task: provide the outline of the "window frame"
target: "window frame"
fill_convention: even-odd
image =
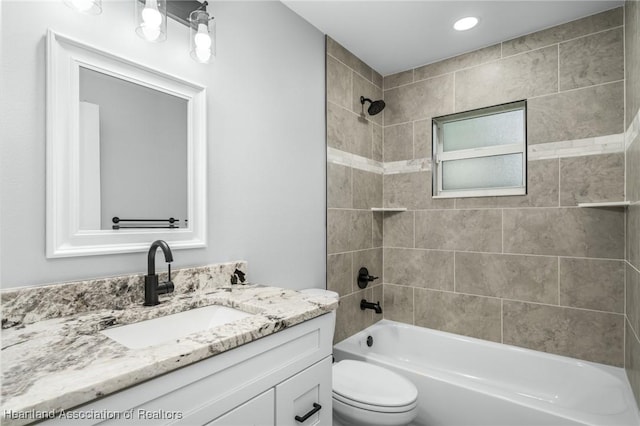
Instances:
[[[432,198],[456,198],[502,196],[527,195],[527,100],[520,100],[503,104],[487,107],[432,118]],[[519,187],[478,188],[465,190],[443,190],[442,167],[444,161],[459,160],[475,158],[483,158],[508,154],[522,154],[523,158],[522,177],[523,186]],[[523,126],[523,135],[522,142],[504,145],[497,145],[444,152],[444,141],[442,133],[444,124],[463,120],[505,113],[512,111],[522,111],[524,115]]]

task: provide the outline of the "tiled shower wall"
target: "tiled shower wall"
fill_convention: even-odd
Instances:
[[[384,213],[384,318],[494,341],[613,365],[624,366],[625,314],[625,208],[578,208],[577,202],[623,201],[625,184],[624,43],[623,7],[612,10],[432,64],[384,77],[384,87],[383,200],[384,207],[408,207],[408,212]],[[513,101],[527,98],[528,166],[528,196],[448,199],[431,198],[431,117]],[[637,225],[637,213],[629,215],[630,228]],[[631,325],[640,323],[638,314],[629,318]]]
[[[327,175],[327,230],[328,240],[327,275],[328,289],[340,293],[340,305],[337,311],[335,342],[339,341],[367,327],[383,317],[370,310],[362,311],[359,307],[362,298],[372,301],[382,301],[382,215],[371,211],[371,207],[382,207],[382,169],[379,164],[382,159],[382,115],[370,117],[361,115],[360,95],[374,100],[382,98],[382,76],[333,40],[327,37],[326,43],[327,137],[328,152]],[[360,267],[367,267],[370,274],[380,278],[363,291],[357,286],[356,277]]]
[[[633,204],[627,209],[626,234],[626,318],[625,363],[628,376],[638,403],[640,406],[640,248],[640,112],[640,6],[637,1],[626,1],[625,6],[625,18],[626,102],[625,124],[626,158],[626,198]]]

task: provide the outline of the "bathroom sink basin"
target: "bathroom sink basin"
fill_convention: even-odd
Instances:
[[[215,305],[211,305],[153,319],[104,330],[100,332],[130,349],[138,349],[156,345],[178,339],[193,333],[230,323],[253,315],[233,308]]]

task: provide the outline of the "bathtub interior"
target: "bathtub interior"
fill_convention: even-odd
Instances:
[[[637,408],[625,373],[623,369],[457,335],[391,321],[384,320],[337,344],[333,349],[336,360],[348,358],[359,359],[384,365],[394,365],[400,371],[419,372],[428,379],[450,384],[541,411],[557,414],[567,419],[573,419],[583,424],[639,424]],[[373,344],[370,348],[366,343],[367,336],[373,336]]]

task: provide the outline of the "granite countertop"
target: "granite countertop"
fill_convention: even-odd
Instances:
[[[184,366],[207,358],[337,309],[338,302],[324,297],[306,295],[293,290],[252,285],[227,285],[200,292],[178,294],[155,307],[131,305],[124,309],[100,309],[54,318],[48,318],[2,330],[2,423],[20,424],[29,422],[5,418],[7,412],[46,411],[68,409]],[[140,349],[129,349],[98,332],[105,329],[215,304],[235,308],[255,315],[159,345]]]

